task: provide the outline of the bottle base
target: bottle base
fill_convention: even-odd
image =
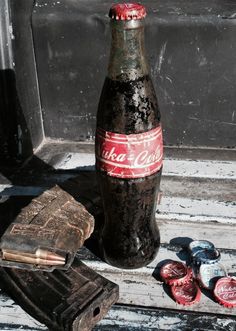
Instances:
[[[156,251],[152,253],[152,255],[148,257],[143,255],[139,256],[132,256],[128,257],[127,255],[123,258],[119,256],[119,257],[110,256],[103,251],[103,257],[104,261],[108,263],[108,264],[117,268],[124,269],[138,269],[144,267],[145,267],[153,261],[156,257],[158,253],[158,248]]]

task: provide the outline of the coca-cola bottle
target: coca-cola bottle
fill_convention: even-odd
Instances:
[[[105,217],[104,226],[101,233],[101,247],[105,260],[112,265],[122,268],[138,268],[146,265],[154,259],[160,244],[160,235],[155,219],[155,212],[161,174],[163,149],[159,110],[155,93],[152,82],[148,73],[148,68],[144,48],[144,18],[146,14],[145,7],[139,4],[115,4],[110,10],[112,34],[112,42],[108,72],[101,95],[97,113],[96,150],[96,168],[103,204]]]

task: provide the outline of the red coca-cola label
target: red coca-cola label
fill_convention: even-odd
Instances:
[[[143,133],[126,135],[106,131],[99,128],[96,133],[96,164],[99,169],[106,172],[109,176],[124,178],[138,178],[148,176],[158,171],[162,167],[163,151],[162,130],[160,125],[159,127]]]

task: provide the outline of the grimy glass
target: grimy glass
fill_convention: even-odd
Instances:
[[[162,164],[162,132],[160,122],[160,114],[155,93],[148,69],[144,46],[144,20],[142,15],[137,14],[134,19],[118,19],[116,13],[111,20],[112,39],[110,57],[107,76],[102,91],[98,108],[97,117],[96,148],[96,170],[103,203],[105,217],[104,226],[101,232],[100,241],[100,246],[105,260],[112,265],[121,268],[137,268],[147,265],[156,257],[160,243],[160,234],[155,220],[156,202],[160,184]],[[123,5],[115,5],[112,12],[117,11],[116,7]],[[127,7],[123,18],[127,13],[129,7]],[[134,5],[128,4],[132,10]],[[142,7],[142,13],[144,6],[136,5]]]

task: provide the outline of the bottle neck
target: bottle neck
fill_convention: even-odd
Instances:
[[[144,43],[144,27],[143,20],[119,21],[111,20],[112,35],[112,39],[110,57],[108,69],[108,77],[113,80],[124,81],[135,80],[148,74],[148,70],[146,58]]]

